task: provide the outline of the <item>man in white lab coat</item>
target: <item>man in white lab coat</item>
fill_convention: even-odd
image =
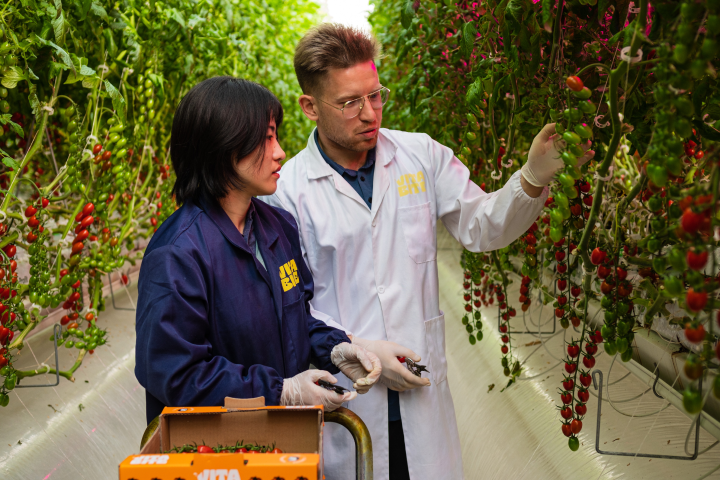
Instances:
[[[275,195],[264,200],[291,213],[297,221],[306,262],[315,280],[314,316],[348,332],[356,343],[375,353],[382,360],[382,381],[387,388],[377,387],[347,405],[363,419],[371,433],[374,455],[374,475],[376,480],[430,480],[463,478],[461,451],[453,403],[446,376],[445,321],[439,307],[438,276],[436,260],[436,226],[438,218],[461,244],[473,252],[503,248],[520,236],[538,216],[548,195],[545,187],[562,164],[553,145],[554,125],[546,126],[536,138],[523,171],[515,173],[503,188],[488,195],[469,179],[469,171],[447,148],[423,134],[381,129],[382,107],[390,92],[380,84],[374,60],[379,52],[377,41],[368,34],[341,25],[324,24],[308,33],[296,47],[295,71],[304,94],[299,101],[306,116],[317,124],[305,149],[283,166]],[[354,444],[347,430],[328,423],[324,440],[325,474],[328,480],[354,479]],[[418,379],[396,357],[401,355],[426,364],[430,373]],[[352,382],[340,376],[340,383],[350,386]]]

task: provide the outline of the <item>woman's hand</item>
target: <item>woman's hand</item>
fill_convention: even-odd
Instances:
[[[293,377],[284,380],[280,404],[286,406],[296,405],[300,406],[313,405],[323,405],[327,411],[332,411],[342,406],[342,403],[352,400],[357,396],[357,392],[348,392],[342,395],[326,389],[315,384],[315,382],[321,379],[333,384],[337,383],[337,379],[328,372],[323,370],[308,370]]]
[[[345,342],[337,345],[332,350],[330,358],[333,364],[337,366],[344,374],[354,382],[353,386],[359,394],[367,393],[380,377],[382,370],[381,362],[376,355],[368,351],[363,347]]]
[[[411,350],[393,342],[377,340],[372,341],[356,337],[353,337],[353,343],[358,345],[375,354],[380,361],[382,366],[382,371],[381,382],[391,389],[400,392],[420,387],[430,386],[430,380],[426,378],[421,378],[416,376],[407,369],[406,364],[399,361],[397,357],[406,357],[416,362],[421,360],[420,356]]]

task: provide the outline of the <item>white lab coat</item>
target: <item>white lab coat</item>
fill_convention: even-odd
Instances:
[[[306,262],[312,272],[315,284],[315,295],[311,303],[314,316],[364,339],[394,341],[417,352],[430,371],[431,386],[400,393],[400,404],[410,476],[412,480],[463,479],[461,451],[454,408],[448,383],[445,350],[445,319],[439,308],[438,274],[436,260],[436,222],[441,219],[450,233],[470,251],[488,251],[505,247],[521,235],[538,216],[547,197],[547,188],[539,198],[530,198],[522,189],[518,171],[500,191],[487,194],[469,179],[469,170],[455,157],[450,149],[432,140],[428,135],[381,129],[378,138],[371,210],[348,183],[324,161],[311,134],[307,147],[282,167],[277,192],[264,200],[291,213],[297,221]],[[388,480],[388,423],[387,388],[379,385],[349,403],[348,407],[362,418],[371,433],[374,456],[374,479]],[[327,424],[324,439],[325,475],[328,480],[354,480],[354,443],[349,433],[337,424]],[[351,382],[339,373],[339,383],[351,387]]]

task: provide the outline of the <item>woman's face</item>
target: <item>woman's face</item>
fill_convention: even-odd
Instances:
[[[260,153],[260,146],[249,155],[239,160],[236,167],[238,174],[246,185],[245,192],[253,196],[271,195],[277,190],[277,181],[279,177],[279,171],[281,167],[280,162],[285,159],[285,153],[280,146],[278,142],[276,124],[275,120],[271,120],[268,126],[264,147],[264,155],[262,159],[258,160],[258,156]]]

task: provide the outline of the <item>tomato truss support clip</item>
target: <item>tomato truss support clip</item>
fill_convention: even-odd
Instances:
[[[680,456],[666,455],[623,452],[619,452],[605,451],[600,449],[601,414],[602,400],[603,374],[601,370],[596,369],[592,373],[593,385],[597,392],[598,401],[596,430],[595,439],[595,450],[602,455],[609,455],[624,456],[642,458],[651,458],[681,460],[694,460],[698,457],[699,447],[699,440],[700,422],[696,421],[695,441],[694,452],[692,456]],[[653,385],[653,393],[660,398],[663,398],[656,392],[655,387],[659,378],[659,372]],[[702,376],[699,381],[699,388],[702,392]]]

